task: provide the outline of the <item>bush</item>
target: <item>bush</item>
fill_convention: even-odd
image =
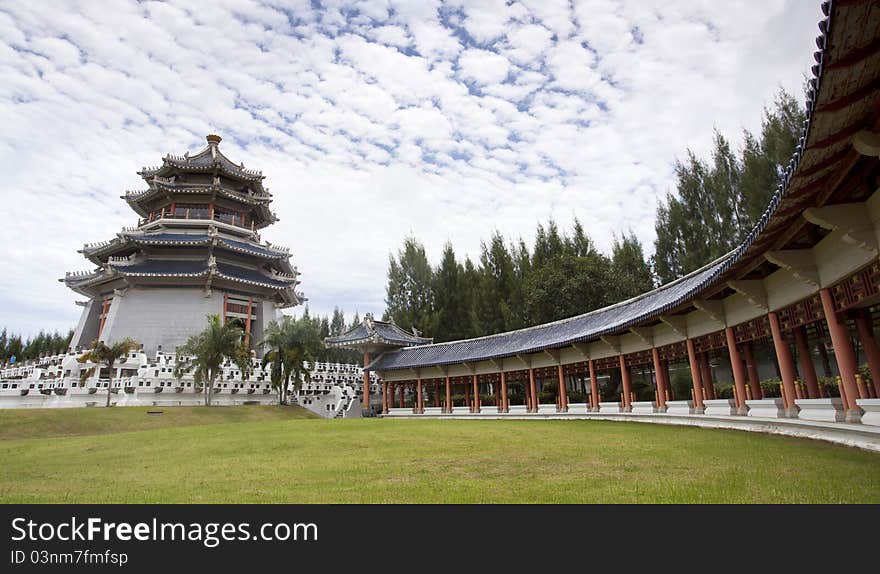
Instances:
[[[840,395],[836,377],[818,377],[818,385],[822,388],[823,394],[827,397],[839,397]]]
[[[781,388],[782,384],[781,380],[768,379],[760,381],[760,385],[765,398],[782,398],[782,393]]]
[[[716,398],[721,399],[734,399],[734,388],[733,384],[729,383],[715,383]]]
[[[861,377],[865,384],[871,384],[872,380],[870,369],[867,364],[863,364],[859,366],[857,373],[861,376]]]
[[[675,400],[687,400],[691,398],[691,390],[693,386],[691,375],[689,369],[677,369],[670,373],[670,384]]]

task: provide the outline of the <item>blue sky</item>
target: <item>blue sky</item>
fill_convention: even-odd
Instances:
[[[820,2],[773,0],[743,2],[683,1],[362,1],[352,2],[216,0],[209,2],[44,2],[11,0],[0,4],[0,107],[5,124],[0,132],[0,164],[4,172],[0,290],[5,302],[0,324],[24,333],[73,327],[78,317],[77,297],[56,280],[66,271],[90,268],[77,250],[85,243],[108,239],[137,217],[118,196],[146,186],[134,172],[167,154],[201,150],[206,133],[220,133],[226,155],[264,173],[280,222],[263,233],[264,239],[291,247],[312,310],[324,314],[341,305],[348,314],[382,311],[388,255],[411,233],[421,239],[435,262],[448,239],[459,253],[477,257],[480,243],[494,232],[531,241],[536,224],[552,218],[565,228],[578,216],[600,249],[609,250],[615,231],[632,230],[651,249],[656,201],[673,188],[672,164],[688,147],[705,154],[715,127],[739,143],[741,130],[758,128],[762,110],[781,86],[798,95],[812,60]]]

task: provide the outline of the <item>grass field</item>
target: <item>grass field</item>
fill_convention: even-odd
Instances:
[[[557,503],[679,502],[744,503],[810,502],[815,503],[880,503],[880,455],[810,440],[733,431],[598,421],[430,421],[362,419],[348,420],[314,419],[298,407],[165,408],[163,416],[149,415],[141,408],[0,411],[0,502],[156,503],[163,502],[420,503],[462,502]]]

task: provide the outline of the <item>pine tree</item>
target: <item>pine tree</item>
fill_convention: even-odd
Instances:
[[[688,149],[685,161],[676,163],[676,193],[670,193],[658,204],[655,225],[656,234],[654,262],[655,274],[663,284],[698,268],[727,253],[743,240],[764,212],[783,175],[785,167],[796,147],[805,115],[796,100],[784,91],[779,91],[772,109],[765,109],[760,140],[746,130],[740,157],[735,155],[726,139],[719,132],[715,133],[712,161],[708,163],[698,158]]]
[[[434,338],[436,342],[440,342],[467,338],[472,330],[470,305],[464,283],[464,268],[456,259],[452,244],[448,242],[444,248],[441,264],[434,273],[434,297],[437,314],[437,320]]]
[[[509,329],[516,324],[516,316],[512,307],[515,292],[518,288],[511,254],[506,245],[503,237],[496,231],[493,235],[489,244],[481,243],[480,269],[476,310],[480,324],[487,334],[498,333]]]
[[[436,317],[435,317],[432,285],[433,281],[433,270],[428,260],[423,246],[415,238],[406,238],[403,249],[399,251],[397,257],[391,256],[389,260],[388,283],[386,291],[386,310],[383,316],[384,320],[392,320],[401,327],[408,330],[415,328],[428,336],[434,331]]]
[[[652,274],[650,266],[645,259],[642,246],[637,237],[631,231],[615,238],[612,250],[612,272],[616,289],[615,298],[619,300],[627,299],[649,291],[654,287]]]

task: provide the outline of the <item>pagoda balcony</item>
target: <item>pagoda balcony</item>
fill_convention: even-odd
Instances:
[[[185,212],[152,214],[146,218],[139,219],[138,224],[138,228],[153,223],[166,220],[203,221],[213,221],[238,228],[248,230],[252,232],[256,231],[256,226],[253,218],[236,214],[216,213],[212,214],[200,211],[187,213]]]

